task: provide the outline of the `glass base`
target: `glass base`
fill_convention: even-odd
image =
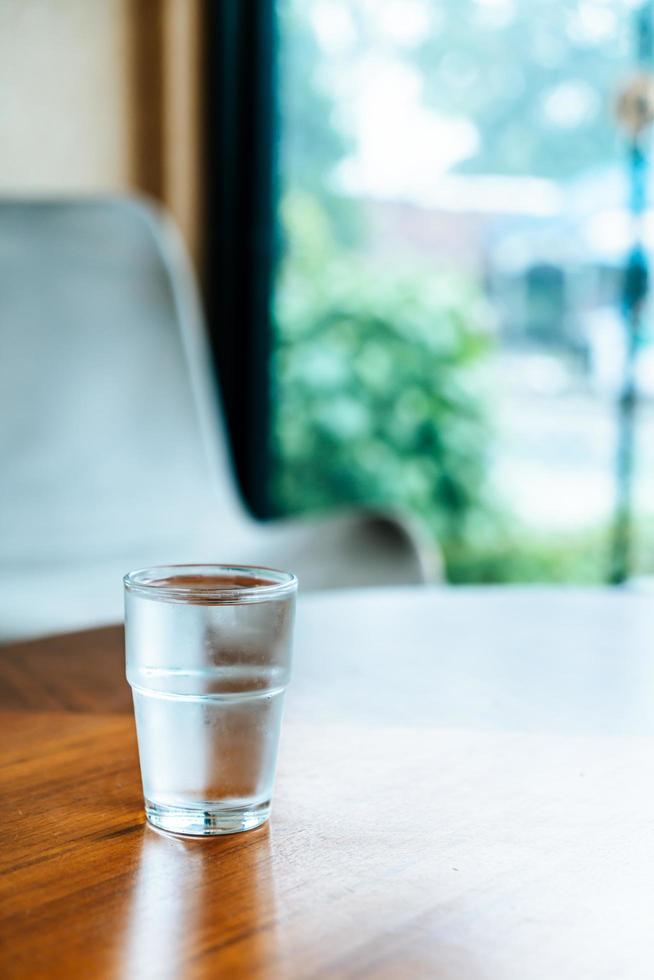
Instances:
[[[238,807],[229,807],[206,803],[194,807],[173,806],[155,803],[146,799],[145,804],[146,817],[153,826],[169,833],[186,836],[208,836],[238,833],[254,829],[260,826],[268,819],[270,812],[270,801]]]

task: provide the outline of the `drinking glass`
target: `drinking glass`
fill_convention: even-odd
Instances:
[[[124,577],[127,675],[133,695],[146,816],[153,825],[169,832],[201,836],[245,831],[260,825],[269,817],[285,689],[289,681],[293,622],[297,579],[292,573],[265,568],[219,565],[176,565],[134,571]]]

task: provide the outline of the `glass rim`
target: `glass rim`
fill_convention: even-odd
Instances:
[[[156,601],[208,605],[222,604],[232,605],[273,600],[296,592],[299,580],[293,573],[269,567],[240,564],[208,563],[182,563],[180,564],[157,565],[131,571],[123,577],[124,589],[128,592]],[[184,573],[207,577],[231,574],[253,579],[252,584],[242,583],[214,588],[187,583],[171,584],[165,580]],[[256,579],[265,579],[263,584]]]

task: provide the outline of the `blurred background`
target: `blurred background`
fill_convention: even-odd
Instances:
[[[644,582],[654,571],[654,340],[649,324],[647,255],[654,229],[648,208],[651,5],[622,0],[227,0],[2,0],[0,10],[0,194],[15,196],[141,192],[169,208],[189,248],[201,286],[212,360],[220,384],[238,482],[247,505],[258,518],[317,513],[351,505],[401,508],[424,522],[442,554],[447,582]]]
[[[355,499],[395,499],[425,515],[442,545],[449,581],[601,581],[610,576],[611,529],[616,501],[619,396],[624,383],[627,336],[620,308],[623,271],[631,241],[628,152],[613,111],[618,94],[638,55],[639,5],[599,0],[374,0],[290,2],[279,5],[281,156],[281,219],[286,249],[276,287],[276,500],[281,507],[322,506],[342,494]],[[654,382],[651,335],[642,329],[637,376],[639,408],[632,503],[636,528],[628,575],[652,570],[652,394]]]

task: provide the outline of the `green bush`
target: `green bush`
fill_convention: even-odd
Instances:
[[[470,517],[484,513],[489,429],[480,392],[484,357],[490,346],[484,324],[484,308],[477,291],[465,279],[431,269],[406,269],[333,249],[327,219],[314,198],[296,193],[283,204],[288,247],[277,291],[277,341],[273,374],[277,388],[275,438],[277,503],[286,512],[316,511],[348,503],[403,506],[427,519],[443,546],[464,542]]]
[[[608,569],[608,537],[605,528],[591,528],[578,532],[538,533],[504,517],[494,514],[493,520],[486,522],[477,535],[470,532],[465,541],[445,541],[446,562],[448,578],[452,583],[467,584],[562,583],[584,585],[600,585]]]

